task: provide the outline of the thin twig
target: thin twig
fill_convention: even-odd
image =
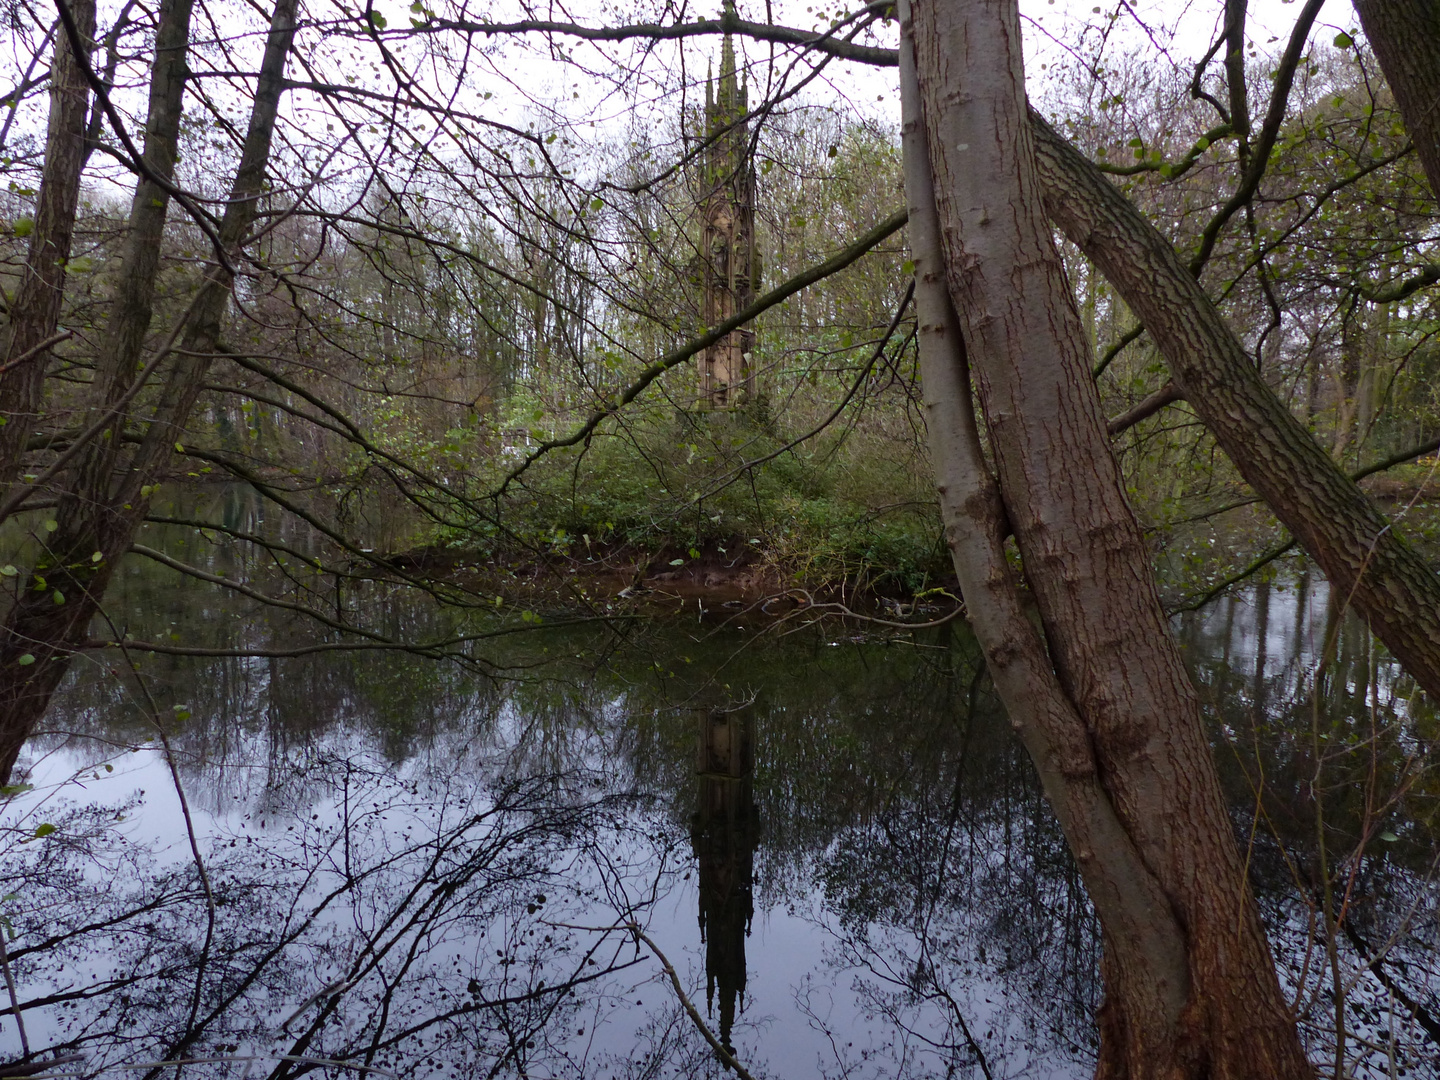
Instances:
[[[656,957],[668,977],[682,1006],[718,1058],[742,1080],[755,1079],[715,1036],[685,992],[675,969],[666,956],[638,924],[632,922],[626,926],[638,942],[643,942]]]
[[[590,439],[603,421],[631,402],[653,382],[667,371],[685,362],[767,310],[807,287],[849,266],[904,226],[908,219],[908,211],[902,209],[891,215],[834,256],[790,279],[757,299],[745,308],[648,366],[634,382],[611,403],[598,410],[583,424],[568,436],[547,440],[538,446],[509,472],[490,497],[497,498],[541,457],[553,450],[576,445]]]
[[[10,1010],[15,1018],[24,1055],[27,1059],[31,1053],[27,1034],[22,1015],[5,939],[7,928],[0,922],[0,965],[3,969],[5,981],[11,1004]]]
[[[693,506],[715,495],[743,473],[776,458],[819,434],[837,419],[853,398],[880,359],[899,325],[914,295],[914,282],[912,278],[898,308],[884,335],[840,402],[825,419],[804,434],[794,439],[772,452],[741,464],[715,482],[708,490],[692,499],[689,505]],[[905,347],[905,342],[901,343],[901,353]]]
[[[62,1055],[43,1061],[0,1066],[0,1077],[11,1078],[46,1076],[81,1075],[72,1073],[47,1073],[46,1070],[58,1065],[83,1061],[85,1056],[79,1052]]]
[[[183,1058],[153,1062],[115,1064],[106,1066],[106,1070],[127,1070],[134,1071],[196,1064],[242,1062],[273,1060],[325,1067],[343,1068],[360,1072],[373,1073],[400,1080],[400,1074],[378,1067],[353,1063],[338,1059],[313,1057],[298,1055],[262,1054]],[[33,1080],[47,1080],[51,1078],[85,1076],[92,1075],[88,1071],[38,1073]]]
[[[55,345],[72,337],[74,332],[70,330],[65,330],[54,334],[31,348],[19,356],[0,365],[0,375],[4,374],[51,348]]]
[[[200,851],[193,819],[170,741],[160,718],[159,706],[122,639],[117,642],[119,648],[148,704],[152,723],[159,736],[185,824],[189,845],[206,900],[207,922],[205,937],[196,967],[196,975],[186,1027],[187,1032],[193,1028],[197,1017],[216,926],[216,902],[207,868]],[[114,635],[121,637],[109,617],[102,612]]]
[[[72,444],[32,481],[14,485],[15,490],[0,506],[0,522],[4,521],[32,492],[39,489],[62,470],[85,446],[127,408],[130,403],[140,394],[161,362],[173,352],[180,335],[187,325],[204,291],[199,289],[194,295],[164,343],[138,373],[133,383],[125,393],[101,412],[97,419],[80,433]]]
[[[1245,568],[1231,575],[1202,594],[1198,598],[1167,610],[1167,615],[1172,616],[1180,613],[1194,611],[1204,606],[1235,584],[1249,577],[1264,567],[1292,550],[1298,544],[1294,538],[1288,538],[1264,552]]]
[[[1145,331],[1144,323],[1138,323],[1110,346],[1092,371],[1092,377],[1098,379],[1110,365],[1127,346],[1139,338]]]

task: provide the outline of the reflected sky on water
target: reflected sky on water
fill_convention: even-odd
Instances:
[[[357,1075],[320,1059],[407,1076],[653,1077],[723,1074],[665,969],[717,1038],[758,1077],[1087,1076],[1092,1066],[1099,940],[1077,874],[962,625],[910,637],[875,637],[835,623],[787,634],[675,620],[535,630],[495,643],[493,672],[384,651],[199,659],[149,654],[82,658],[28,756],[35,788],[5,808],[3,877],[10,955],[30,1045],[84,1053],[83,1071],[180,1057],[222,1059],[184,1066],[185,1076]],[[1347,1059],[1358,1076],[1436,1076],[1439,1000],[1435,963],[1433,715],[1361,626],[1343,618],[1318,578],[1255,588],[1176,621],[1215,731],[1218,760],[1281,965],[1318,1061],[1334,1053],[1330,968],[1320,930],[1315,793],[1324,807],[1328,865],[1347,906],[1347,934],[1335,947],[1347,994]],[[114,610],[135,638],[288,649],[318,632],[136,560],[123,577]],[[358,587],[343,599],[393,634],[427,639],[474,619],[385,589]],[[268,572],[224,548],[209,564],[251,581]],[[1312,685],[1328,629],[1338,641],[1317,707]],[[18,1030],[0,1016],[0,1051],[18,1054]]]

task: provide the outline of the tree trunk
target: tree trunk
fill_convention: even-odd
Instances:
[[[84,164],[89,90],[77,57],[66,34],[57,34],[51,77],[49,122],[42,175],[28,254],[13,304],[9,323],[0,339],[0,448],[0,497],[18,477],[25,444],[32,434],[42,406],[48,349],[42,347],[55,333],[60,314],[76,216],[81,176]],[[95,0],[75,0],[70,7],[79,32],[88,42],[95,27]]]
[[[138,448],[129,457],[120,458],[121,439],[114,437],[90,455],[68,491],[62,494],[50,545],[7,617],[0,652],[0,782],[6,782],[24,743],[45,710],[75,651],[85,640],[115,566],[128,550],[149,504],[145,486],[153,483],[191,413],[217,345],[232,276],[225,263],[236,259],[261,195],[283,83],[284,68],[294,36],[297,0],[278,0],[272,19],[247,135],[219,234],[222,249],[191,304],[182,345],[170,367]],[[140,304],[148,310],[154,280],[148,288],[134,282],[121,290],[112,319],[112,337],[120,347],[140,349],[144,335],[131,337]],[[177,61],[173,55],[157,56],[157,83],[167,79]],[[101,400],[122,400],[114,386],[126,377],[113,369],[111,386],[100,388]],[[153,215],[136,200],[143,228],[153,226]],[[188,0],[176,0],[169,10],[182,13],[188,27]],[[153,272],[159,261],[140,259],[140,271]],[[122,410],[113,426],[118,435],[125,414]],[[178,107],[170,116],[178,128]]]
[[[1170,244],[1113,185],[1032,110],[1030,117],[1036,140],[1036,162],[1049,218],[1099,267],[1155,339],[1176,383],[1240,472],[1354,608],[1431,697],[1440,700],[1440,578],[1348,477],[1261,378],[1244,348]]]
[[[1362,314],[1356,303],[1348,306],[1341,319],[1340,356],[1335,379],[1336,404],[1331,456],[1337,462],[1343,463],[1350,444],[1356,421],[1356,410],[1361,376],[1365,331]]]
[[[905,184],[910,217],[910,248],[915,266],[917,337],[928,437],[947,538],[970,622],[982,647],[992,679],[1035,765],[1103,926],[1108,958],[1106,979],[1135,1004],[1130,1013],[1150,1032],[1174,1032],[1187,997],[1189,980],[1183,933],[1159,884],[1124,831],[1102,782],[1084,724],[1047,657],[1044,640],[1024,611],[1021,585],[1005,556],[1004,541],[1009,529],[998,487],[985,462],[976,426],[965,346],[949,291],[912,50],[909,4],[902,0],[901,82]]]
[[[1281,992],[1225,811],[1197,700],[1159,604],[1137,522],[1125,500],[1120,472],[1109,448],[1081,323],[1044,215],[1024,94],[1018,14],[1013,0],[928,0],[915,6],[913,37],[949,286],[974,370],[1007,515],[1041,619],[1053,679],[1079,720],[1071,741],[1093,753],[1093,770],[1137,863],[1163,894],[1168,910],[1148,910],[1151,939],[1172,946],[1177,927],[1185,976],[1176,980],[1171,963],[1136,964],[1113,925],[1105,925],[1107,1000],[1101,1012],[1100,1077],[1310,1077],[1312,1073]],[[1069,759],[1057,778],[1066,789],[1087,775]],[[1126,876],[1105,882],[1115,894],[1131,894],[1138,882]],[[1000,639],[997,662],[1011,662],[1019,647]]]
[[[136,183],[114,297],[96,372],[93,409],[109,406],[124,393],[134,379],[152,319],[154,294],[171,194],[163,187],[143,175]],[[195,0],[161,0],[155,43],[143,149],[143,159],[153,173],[168,180],[174,176],[183,106],[190,23]]]
[[[1354,7],[1393,94],[1434,193],[1440,199],[1440,5],[1433,0],[1354,0]]]

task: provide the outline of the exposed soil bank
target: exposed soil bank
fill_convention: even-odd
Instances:
[[[387,561],[396,568],[444,577],[459,584],[509,597],[627,601],[670,609],[689,606],[736,609],[760,604],[771,614],[819,604],[843,604],[863,613],[906,612],[922,616],[954,607],[945,594],[958,595],[953,573],[926,582],[921,590],[911,590],[892,577],[866,576],[814,583],[793,572],[764,548],[737,536],[686,548],[668,544],[652,547],[627,543],[576,542],[567,550],[519,552],[509,556],[456,548],[422,548],[394,556]]]

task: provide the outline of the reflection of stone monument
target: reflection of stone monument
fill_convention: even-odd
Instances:
[[[706,949],[707,1009],[712,1015],[718,990],[720,1015],[719,1038],[727,1050],[732,1050],[731,1035],[738,1005],[742,1008],[746,979],[745,942],[753,915],[753,861],[760,825],[752,794],[754,723],[749,708],[735,712],[701,714],[697,751],[698,801],[691,827],[692,846],[699,866],[699,926]]]
[[[737,79],[734,47],[728,33],[723,42],[719,81],[707,79],[705,115],[706,146],[702,160],[700,201],[701,231],[699,258],[701,266],[702,318],[706,327],[713,327],[754,301],[759,288],[759,265],[754,242],[755,173],[749,145],[747,88]],[[700,358],[700,402],[713,408],[727,408],[737,405],[754,392],[754,376],[750,362],[755,336],[751,328],[736,329],[704,351]]]

